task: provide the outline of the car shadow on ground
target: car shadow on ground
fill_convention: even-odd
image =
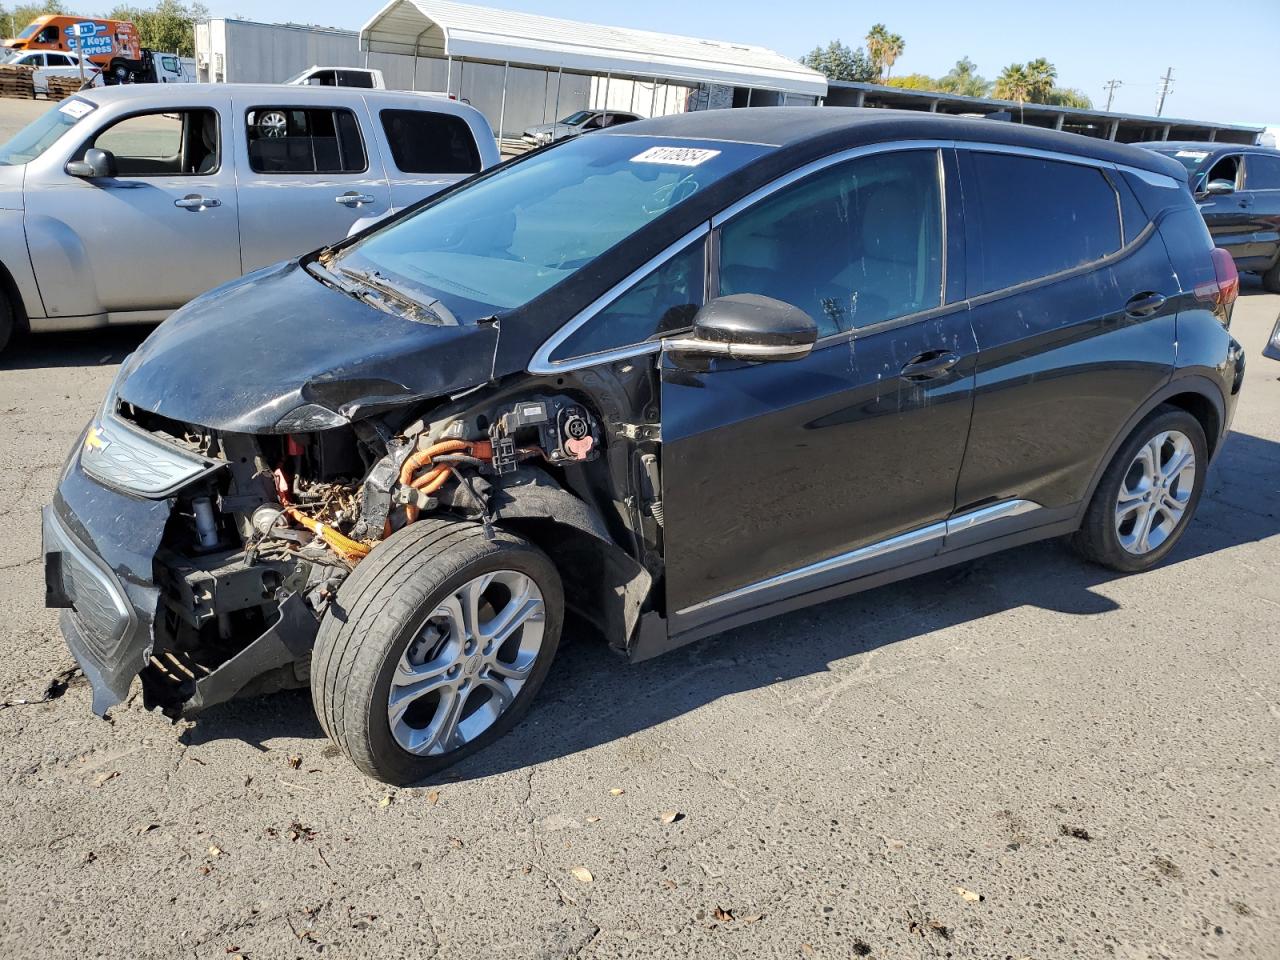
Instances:
[[[154,328],[134,325],[74,332],[21,335],[0,354],[0,371],[12,370],[92,366],[121,363],[128,354],[135,350]]]
[[[637,733],[727,696],[831,670],[832,665],[888,645],[1023,606],[1034,606],[1068,615],[1098,615],[1119,609],[1115,602],[1095,589],[1120,575],[1082,562],[1058,541],[1032,545],[753,624],[696,643],[649,662],[632,665],[610,652],[599,638],[580,636],[564,643],[551,676],[526,720],[500,741],[445,772],[440,779],[457,781],[486,777],[587,750]],[[1280,472],[1280,443],[1237,432],[1231,435],[1214,465],[1197,516],[1167,563],[1174,565],[1280,534],[1280,507],[1257,491],[1273,489]],[[187,744],[235,738],[260,747],[274,737],[324,738],[305,690],[262,699],[222,705],[204,714],[182,737]]]

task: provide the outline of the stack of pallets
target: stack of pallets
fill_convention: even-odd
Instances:
[[[49,99],[61,100],[79,91],[83,84],[78,76],[50,76],[47,81]]]
[[[0,97],[34,99],[35,95],[34,84],[34,76],[35,68],[23,65],[0,65]]]

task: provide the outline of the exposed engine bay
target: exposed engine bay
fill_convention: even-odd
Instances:
[[[146,704],[177,718],[237,696],[302,686],[308,681],[311,639],[346,578],[379,544],[424,516],[446,515],[483,524],[526,525],[554,547],[568,583],[577,577],[587,595],[579,605],[613,637],[631,637],[660,568],[661,505],[658,494],[656,429],[653,442],[635,441],[646,432],[631,425],[614,434],[620,458],[606,458],[611,433],[586,402],[566,393],[532,393],[476,405],[446,404],[395,431],[375,417],[315,432],[260,435],[221,432],[180,424],[121,403],[115,415],[137,428],[224,466],[178,492],[153,566],[160,597],[149,659],[141,673]]]

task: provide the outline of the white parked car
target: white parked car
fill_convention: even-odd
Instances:
[[[81,74],[80,62],[76,54],[42,50],[31,50],[27,51],[15,51],[0,59],[0,63],[8,65],[34,66],[34,87],[36,93],[48,95],[49,90],[48,81],[51,76],[59,76],[80,78]],[[89,86],[103,86],[102,69],[88,59],[84,60],[83,75]]]
[[[67,330],[121,323],[156,323],[202,292],[250,272],[344,239],[354,221],[398,211],[500,161],[492,130],[480,111],[452,100],[407,92],[271,85],[205,84],[179,85],[139,84],[84,91],[57,104],[0,147],[0,349],[12,329]]]

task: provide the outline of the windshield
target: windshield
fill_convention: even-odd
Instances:
[[[579,125],[583,123],[588,119],[594,115],[594,111],[587,111],[579,111],[562,119],[560,123],[567,125]]]
[[[761,145],[609,135],[564,141],[564,145],[506,166],[408,217],[391,224],[350,247],[329,264],[333,269],[383,278],[413,291],[426,302],[439,301],[462,322],[477,321],[524,305],[591,263],[600,254],[721,178],[771,149]]]
[[[23,165],[36,159],[54,144],[65,133],[81,119],[97,108],[92,103],[78,98],[70,98],[53,107],[26,126],[0,147],[0,166]]]
[[[27,39],[34,35],[41,26],[41,22],[37,21],[30,24],[18,35],[17,39]]]
[[[1154,151],[1177,161],[1182,164],[1189,174],[1193,174],[1209,155],[1208,150],[1166,148],[1168,149],[1158,149]]]

